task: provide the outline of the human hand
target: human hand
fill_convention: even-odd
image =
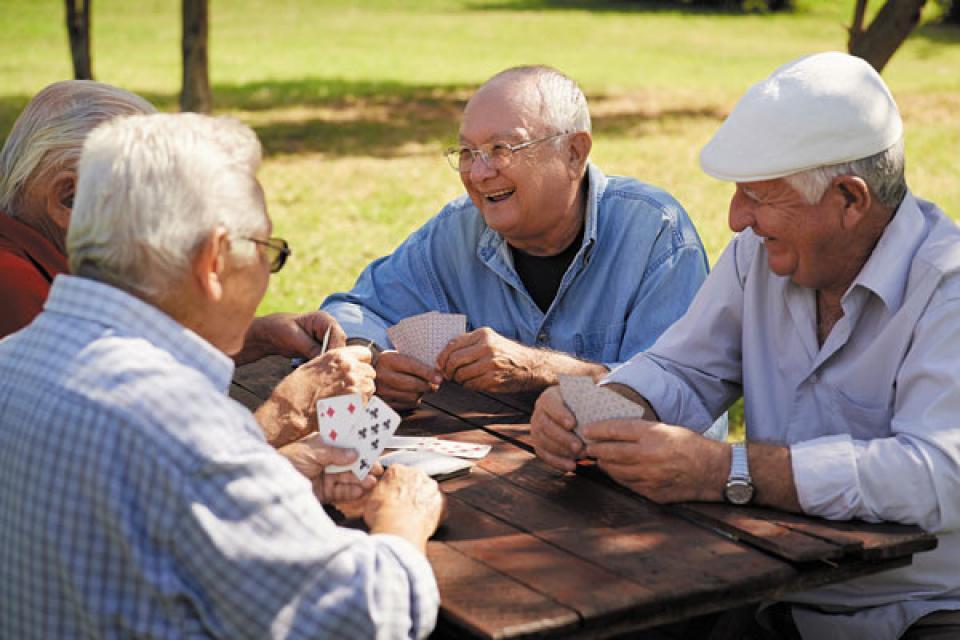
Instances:
[[[564,403],[560,388],[553,386],[544,391],[537,400],[531,420],[531,433],[537,455],[546,463],[562,471],[573,471],[576,467],[576,460],[584,455],[585,443],[572,431],[576,425],[575,416]]]
[[[445,499],[436,482],[420,470],[394,463],[385,471],[371,492],[364,511],[364,519],[372,533],[389,533],[405,538],[425,553],[426,541],[436,530],[444,515],[445,509]]]
[[[310,436],[278,448],[278,452],[290,461],[294,468],[306,477],[311,480],[315,496],[323,503],[345,502],[359,499],[376,485],[377,477],[383,474],[383,468],[376,462],[370,472],[363,480],[359,480],[353,472],[349,471],[334,473],[327,472],[326,467],[333,465],[348,465],[353,463],[358,455],[355,450],[333,447],[325,444],[318,437]]]
[[[376,366],[376,393],[394,409],[399,410],[414,408],[418,406],[424,393],[437,391],[442,381],[439,371],[411,357],[395,351],[384,351],[379,355]]]
[[[351,393],[360,394],[366,401],[375,391],[375,372],[370,363],[372,355],[367,348],[358,346],[335,349],[300,366],[280,382],[269,397],[255,414],[269,442],[278,447],[303,437],[317,428],[316,403],[320,398]]]
[[[644,496],[660,503],[688,501],[715,501],[721,499],[725,470],[729,468],[729,445],[706,438],[687,428],[639,419],[625,420],[607,420],[586,425],[580,430],[587,442],[586,454],[597,459],[600,467],[619,483]]]
[[[462,335],[450,341],[437,358],[438,367],[446,379],[454,381],[469,389],[492,392],[505,392],[538,390],[549,384],[543,375],[546,369],[543,356],[539,350],[519,344],[502,336],[489,327],[484,327]]]
[[[277,313],[255,318],[247,332],[243,348],[234,358],[238,365],[253,361],[268,355],[278,355],[288,357],[300,357],[311,359],[321,355],[325,335],[329,329],[328,350],[343,347],[346,341],[346,336],[339,324],[331,315],[321,311],[314,311],[305,313]]]

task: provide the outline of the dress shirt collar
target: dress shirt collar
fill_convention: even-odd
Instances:
[[[37,265],[50,282],[57,275],[68,271],[67,258],[45,237],[35,229],[5,213],[0,212],[0,244],[9,244],[12,249],[28,258]]]
[[[231,359],[197,334],[178,323],[172,318],[154,306],[113,286],[87,278],[65,275],[59,275],[54,281],[48,298],[44,306],[45,313],[55,313],[73,317],[111,328],[120,336],[141,338],[172,355],[176,360],[204,374],[216,388],[225,393],[233,376],[234,365]]]
[[[881,298],[890,313],[894,313],[901,305],[904,297],[911,266],[918,248],[926,237],[927,233],[924,217],[915,198],[908,192],[878,241],[876,246],[850,288],[847,295],[858,286],[868,289]]]

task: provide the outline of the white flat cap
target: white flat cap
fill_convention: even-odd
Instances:
[[[721,180],[745,182],[779,178],[812,168],[857,160],[883,151],[897,142],[902,136],[902,122],[893,97],[877,72],[865,60],[839,52],[827,52],[804,57],[780,67],[768,78],[749,89],[701,152],[700,163],[706,173]]]

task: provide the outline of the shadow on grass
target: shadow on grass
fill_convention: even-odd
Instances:
[[[477,0],[468,4],[469,9],[475,11],[529,11],[576,10],[600,13],[663,14],[699,15],[712,16],[741,16],[758,13],[755,11],[748,11],[741,8],[732,0],[725,5],[709,7],[691,4],[678,0]],[[777,13],[788,13],[791,11],[781,11]]]
[[[233,114],[249,124],[258,133],[268,154],[322,153],[333,156],[364,156],[385,158],[436,154],[455,141],[463,108],[476,86],[471,85],[427,85],[351,82],[343,79],[306,78],[298,81],[259,82],[240,85],[215,85],[213,89],[216,112]],[[599,94],[587,96],[594,108],[594,131],[597,135],[628,136],[691,119],[721,119],[724,114],[711,107],[656,109],[645,101]],[[6,135],[30,96],[0,96],[0,131]],[[177,111],[179,96],[168,94],[143,94],[162,111]]]

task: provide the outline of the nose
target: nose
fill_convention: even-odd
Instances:
[[[739,193],[735,193],[730,203],[728,217],[728,224],[732,231],[738,233],[755,225],[756,221],[752,205],[748,197],[738,197]]]
[[[475,183],[479,183],[488,178],[496,174],[496,170],[492,169],[489,165],[486,157],[482,154],[478,154],[474,159],[473,163],[469,172],[470,180]]]

